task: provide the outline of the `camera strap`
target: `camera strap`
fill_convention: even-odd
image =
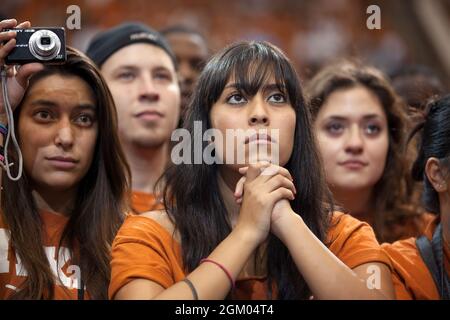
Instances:
[[[0,66],[1,81],[2,87],[2,91],[4,103],[4,107],[7,118],[8,124],[8,130],[6,135],[6,139],[4,145],[4,164],[0,162],[0,163],[5,170],[9,179],[13,181],[17,181],[21,178],[22,174],[23,166],[23,159],[21,151],[15,135],[14,120],[13,111],[9,99],[7,85],[8,78],[7,74],[7,70],[5,66]],[[10,166],[13,166],[15,164],[9,162],[9,145],[11,139],[17,154],[18,169],[17,170],[17,176],[13,177],[11,173]]]

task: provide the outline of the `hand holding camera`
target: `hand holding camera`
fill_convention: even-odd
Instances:
[[[13,19],[0,21],[0,67],[2,68],[2,72],[6,72],[7,78],[8,78],[7,85],[9,100],[12,108],[15,108],[20,102],[26,89],[29,77],[33,74],[43,69],[43,65],[40,63],[30,63],[22,65],[17,71],[13,66],[5,66],[5,60],[8,56],[16,47],[16,31],[3,31],[14,28],[30,28],[31,26],[29,21],[18,24],[15,19]],[[2,93],[0,90],[0,117],[3,117],[5,112],[4,105],[4,98]],[[5,123],[4,119],[0,119],[0,122]]]
[[[0,68],[1,82],[0,105],[0,123],[3,129],[5,137],[3,159],[0,164],[6,172],[9,178],[14,181],[18,181],[21,178],[23,166],[23,160],[20,148],[15,135],[13,110],[16,108],[22,99],[28,84],[30,76],[43,69],[44,65],[35,62],[42,62],[51,64],[58,63],[64,63],[66,60],[65,37],[65,32],[63,28],[31,28],[30,22],[27,21],[20,24],[14,19],[0,21]],[[8,157],[10,140],[16,149],[17,168],[18,166],[16,177],[11,174],[10,167],[15,164],[10,162]],[[19,69],[6,65],[22,65]]]
[[[65,39],[65,29],[60,27],[61,28],[25,28],[5,29],[4,32],[12,31],[16,31],[16,44],[14,48],[5,59],[5,63],[8,65],[15,64],[24,64],[34,62],[42,62],[48,64],[57,64],[62,63],[66,60]]]

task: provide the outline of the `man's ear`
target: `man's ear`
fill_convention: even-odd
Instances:
[[[428,179],[432,185],[433,187],[438,193],[447,191],[448,186],[445,177],[445,173],[441,167],[438,159],[434,157],[430,157],[427,161],[425,167],[425,172]]]

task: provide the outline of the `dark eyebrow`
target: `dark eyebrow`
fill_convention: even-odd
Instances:
[[[57,108],[58,106],[58,104],[52,101],[43,99],[39,99],[34,101],[31,103],[33,106],[43,106],[53,108]],[[90,103],[83,103],[76,106],[75,109],[90,109],[94,111],[96,111],[96,106]]]
[[[139,70],[139,67],[134,65],[122,65],[116,68],[117,70],[122,69],[128,69],[135,70]],[[154,67],[151,69],[158,70],[162,69],[166,70],[169,70],[166,66],[162,65],[158,65]]]
[[[77,105],[74,109],[78,110],[79,109],[88,109],[94,111],[95,113],[97,109],[96,106],[93,105],[89,103],[85,103],[87,104],[81,104]]]
[[[327,118],[335,120],[345,121],[349,118],[337,115],[332,115]],[[363,118],[364,120],[368,120],[376,118],[380,118],[380,115],[376,114],[367,114],[369,115],[364,115]]]
[[[368,120],[376,118],[381,118],[381,116],[377,114],[368,114],[370,115],[365,115],[363,118],[366,120]]]
[[[39,100],[34,100],[31,104],[34,106],[39,105],[53,108],[57,107],[57,104],[54,102],[49,100],[41,99],[37,99]]]
[[[264,91],[279,90],[280,88],[278,85],[274,83],[270,83],[272,84],[269,84],[262,86],[262,90]],[[239,89],[243,87],[244,86],[237,84],[239,83],[232,83],[227,85],[226,85],[224,89],[231,88]],[[281,90],[282,88],[284,91],[285,86],[281,84]]]

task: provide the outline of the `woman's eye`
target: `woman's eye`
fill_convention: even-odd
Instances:
[[[378,125],[374,124],[370,124],[366,126],[365,130],[368,135],[376,135],[381,131],[381,127]]]
[[[38,120],[43,122],[47,122],[51,120],[52,120],[52,116],[50,112],[46,111],[40,111],[36,113],[35,113],[34,117]]]
[[[91,115],[83,114],[82,114],[77,117],[76,122],[81,125],[87,127],[92,125],[94,121],[93,117]]]
[[[334,135],[342,133],[343,129],[344,131],[344,126],[340,123],[331,123],[326,126],[326,131],[331,134]]]
[[[234,94],[227,98],[227,102],[230,104],[241,104],[246,102],[246,99],[240,94]]]
[[[274,94],[269,97],[268,101],[274,103],[285,103],[286,101],[285,96],[283,94],[279,93],[275,94]]]

